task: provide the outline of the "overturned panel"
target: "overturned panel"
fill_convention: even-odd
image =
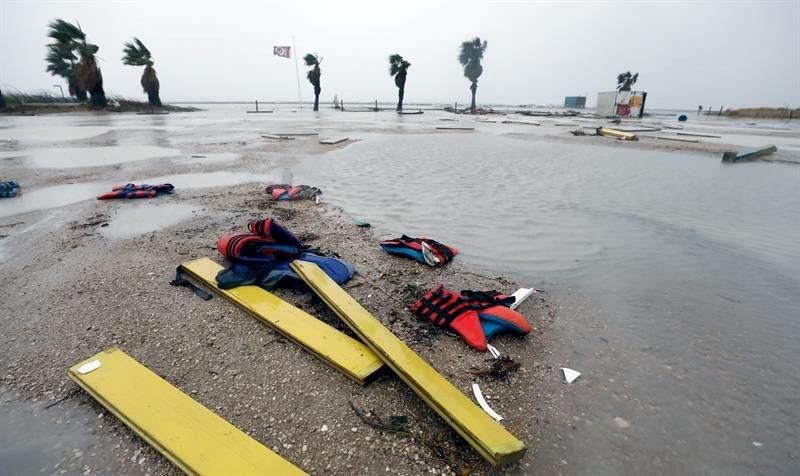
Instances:
[[[351,329],[433,409],[489,462],[495,466],[504,465],[520,459],[526,450],[524,444],[489,416],[383,325],[319,268],[312,263],[295,260],[291,266],[301,277]]]
[[[117,348],[113,347],[76,364],[68,370],[68,376],[141,437],[187,474],[220,475],[255,475],[259,474],[300,475],[304,472],[196,401]]]
[[[224,268],[209,258],[202,258],[181,264],[181,269],[189,276],[222,297],[232,302],[256,318],[282,334],[360,384],[365,384],[369,377],[384,366],[381,359],[364,344],[290,304],[262,288],[253,285],[241,286],[225,290],[218,288],[215,277]]]

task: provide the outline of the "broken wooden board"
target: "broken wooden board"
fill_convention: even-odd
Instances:
[[[686,138],[682,137],[670,136],[658,136],[655,138],[662,140],[666,140],[683,142],[690,143],[699,143],[699,139]]]
[[[723,152],[722,162],[735,162],[745,160],[752,160],[767,155],[771,154],[777,151],[777,147],[774,145],[769,145],[753,149],[752,148],[742,149],[735,151]]]
[[[181,264],[181,270],[188,276],[222,297],[232,302],[253,316],[285,336],[355,381],[362,385],[383,366],[381,359],[365,345],[261,288],[253,285],[241,286],[226,290],[217,287],[216,276],[224,268],[209,258],[201,258]]]
[[[266,135],[271,135],[283,137],[288,136],[317,136],[319,132],[293,132],[289,133],[266,133]]]
[[[596,130],[599,135],[610,137],[622,140],[626,140],[637,141],[638,137],[636,134],[625,132],[618,130],[605,127],[598,127]]]
[[[325,145],[335,145],[346,141],[349,140],[349,137],[340,137],[336,138],[320,138],[319,143]]]
[[[249,110],[245,112],[249,114],[254,113],[272,113],[275,111],[271,110]]]
[[[267,474],[298,475],[307,474],[199,403],[116,347],[112,347],[72,366],[68,371],[68,376],[143,439],[187,474],[220,475],[256,475]]]
[[[322,300],[405,382],[437,413],[493,466],[501,466],[520,459],[526,451],[525,445],[477,406],[463,393],[454,386],[382,324],[321,270],[317,265],[296,259],[291,266]]]
[[[263,138],[275,140],[293,140],[296,138],[291,136],[285,135],[284,135],[262,134],[262,138]]]
[[[465,131],[473,131],[476,129],[472,127],[466,127],[446,126],[437,126],[436,129],[439,130],[444,130]]]

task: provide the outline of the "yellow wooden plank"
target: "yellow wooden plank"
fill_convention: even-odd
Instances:
[[[363,385],[369,377],[383,366],[381,359],[364,344],[257,286],[242,286],[226,290],[217,287],[216,276],[223,268],[217,263],[208,258],[202,258],[181,264],[185,273],[216,293],[234,303],[264,323],[276,330],[357,382]]]
[[[200,404],[117,348],[113,347],[76,364],[68,370],[68,375],[100,403],[140,436],[187,474],[218,475],[301,475],[306,473]]]
[[[525,445],[502,426],[490,417],[389,330],[332,280],[315,264],[296,260],[291,266],[359,337],[452,427],[463,437],[488,461],[495,466],[507,464],[521,458],[526,450]]]

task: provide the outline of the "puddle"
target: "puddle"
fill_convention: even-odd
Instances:
[[[25,191],[19,196],[12,198],[5,198],[0,201],[0,217],[5,217],[40,210],[65,206],[96,197],[99,194],[109,190],[110,185],[102,183],[76,183],[43,188],[31,191]]]
[[[26,128],[8,128],[0,129],[0,140],[11,140],[23,142],[54,142],[86,139],[98,136],[108,132],[112,129],[106,127],[57,127]]]
[[[85,451],[88,446],[89,427],[87,419],[79,417],[73,412],[65,412],[63,408],[44,409],[42,404],[37,404],[12,400],[10,396],[1,394],[4,400],[0,406],[0,459],[3,468],[2,473],[10,475],[21,474],[50,474],[59,463]]]
[[[121,147],[66,148],[31,149],[24,151],[15,151],[0,153],[0,158],[24,156],[29,167],[36,168],[68,168],[101,166],[117,164],[127,162],[174,156],[179,154],[179,150],[162,147],[134,145]]]
[[[211,153],[203,154],[205,153],[194,154],[188,157],[179,158],[174,160],[175,163],[186,164],[197,164],[220,163],[228,162],[236,160],[240,158],[240,154],[234,153],[229,153]]]
[[[275,183],[276,175],[264,174],[254,174],[246,172],[235,172],[219,171],[217,172],[181,174],[171,175],[145,179],[140,182],[147,183],[170,183],[174,185],[176,193],[184,189],[202,188],[238,185],[255,182]]]
[[[126,239],[165,228],[189,219],[203,208],[187,204],[161,203],[158,198],[134,204],[126,202],[121,204],[121,206],[112,216],[108,226],[100,228],[101,234],[108,238],[115,239]]]

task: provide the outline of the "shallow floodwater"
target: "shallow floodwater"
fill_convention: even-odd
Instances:
[[[34,168],[62,168],[91,167],[112,165],[127,162],[176,156],[179,152],[177,150],[163,147],[136,145],[127,145],[123,147],[118,146],[104,147],[72,148],[55,148],[29,149],[23,152],[14,152],[0,153],[0,158],[11,157],[25,157],[28,166]]]
[[[190,219],[194,214],[203,208],[187,204],[157,202],[156,198],[138,203],[131,203],[124,201],[118,209],[113,213],[107,226],[100,228],[101,232],[105,237],[115,239],[126,239],[165,228]]]
[[[791,473],[797,470],[800,444],[800,251],[800,166],[762,163],[722,165],[717,157],[558,143],[522,141],[498,135],[453,133],[410,136],[362,136],[363,142],[309,161],[294,171],[298,183],[312,183],[323,188],[325,200],[341,206],[387,234],[424,234],[459,247],[460,260],[546,287],[562,306],[555,329],[563,346],[553,349],[554,366],[565,365],[584,373],[565,397],[575,428],[567,437],[536,443],[540,462],[554,462],[573,474]],[[555,367],[552,379],[561,380]]]

